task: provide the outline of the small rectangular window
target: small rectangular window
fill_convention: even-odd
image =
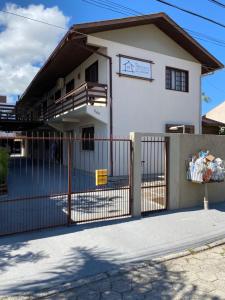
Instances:
[[[74,89],[75,83],[74,79],[70,80],[66,85],[66,94],[70,92]]]
[[[55,100],[59,100],[57,99],[61,98],[61,90],[57,90],[55,93]]]
[[[169,67],[166,67],[166,89],[173,90],[177,91],[188,92],[188,71],[182,70],[177,69]]]
[[[85,128],[82,128],[82,150],[85,150],[94,151],[94,127],[89,127]]]

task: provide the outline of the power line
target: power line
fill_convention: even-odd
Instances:
[[[130,14],[125,13],[115,8],[120,8],[120,4],[117,3],[109,0],[82,0],[82,1],[92,5],[100,7],[105,9],[112,10],[112,9],[108,7],[110,5],[106,5],[103,3],[111,4],[111,7],[114,3],[115,5],[114,7],[113,5],[113,10],[118,13],[128,16],[132,15],[135,16],[140,16],[140,14],[143,18],[147,18],[149,17],[140,12],[132,9],[128,7],[124,6],[122,7],[125,8],[128,12],[129,10]],[[188,31],[192,33],[192,36],[204,41],[212,43],[225,48],[225,41],[221,40],[217,40],[214,38],[192,30],[190,30],[186,28],[182,28],[183,30]],[[214,71],[214,69],[213,67],[202,64],[202,66],[206,68],[209,72]],[[203,36],[203,38],[198,36]],[[211,39],[211,40],[209,39],[210,37]]]
[[[189,31],[189,32],[200,36],[210,40],[213,41],[223,44],[225,44],[225,40],[220,40],[208,35],[195,31],[185,28],[183,28],[184,30]]]
[[[132,13],[132,15],[136,16],[139,15],[143,15],[144,17],[143,13],[112,1],[107,1],[101,0],[101,2],[94,0],[84,0],[82,1],[102,8],[108,9],[115,12],[128,16]],[[0,12],[22,18],[26,19],[46,25],[51,26],[66,31],[69,29],[57,25],[40,20],[29,17],[15,13],[3,10],[0,10]],[[219,46],[224,47],[225,47],[225,41],[219,40],[215,40],[217,39],[207,36],[203,35],[203,34],[189,30],[190,29],[184,29],[187,31],[192,32],[192,35],[200,40],[207,41]],[[89,36],[86,34],[82,33],[78,31],[73,31],[79,34],[85,36]],[[204,37],[202,38],[201,39],[201,34]],[[118,10],[118,9],[122,9],[123,11]]]
[[[65,30],[67,31],[68,29],[64,27],[63,27],[53,24],[40,20],[31,18],[26,16],[11,12],[3,10],[0,10],[0,12],[11,15],[26,19],[36,22],[41,23],[45,25],[51,26],[59,29]]]
[[[82,1],[92,5],[106,9],[115,12],[119,13],[126,16],[131,16],[129,15],[138,16],[142,15],[144,19],[147,16],[145,15],[141,12],[119,4],[115,2],[108,0],[82,0]],[[190,32],[192,36],[200,40],[208,42],[218,46],[225,47],[225,40],[219,40],[204,34],[185,28],[181,28],[186,31]],[[123,8],[123,11],[119,9],[121,8],[119,7]]]
[[[123,15],[129,16],[130,14],[116,10],[116,8],[112,8],[107,5],[100,3],[96,1],[82,0],[82,1],[87,3],[98,7],[107,9],[114,12],[119,13]],[[100,1],[103,2],[105,1]]]
[[[3,10],[0,10],[0,12],[7,14],[8,14],[18,17],[32,21],[40,23],[44,25],[50,26],[60,29],[64,31],[68,31],[68,28],[59,26],[54,24],[50,23],[40,20],[29,17],[15,13]],[[77,33],[77,34],[87,37],[90,35],[74,30],[73,28],[73,32]]]
[[[225,4],[223,4],[223,3],[216,0],[207,0],[210,2],[214,3],[214,4],[223,8],[225,8]]]
[[[141,15],[144,17],[142,18],[147,17],[142,13],[125,6],[109,0],[101,0],[100,4],[97,0],[87,0],[81,0],[84,2],[107,9],[112,10],[115,12],[120,13],[129,17],[131,13],[127,13],[131,11],[134,16]],[[67,28],[63,27],[50,23],[40,20],[29,17],[15,13],[4,10],[0,10],[0,12],[22,18],[26,19],[43,24],[49,26],[51,26],[65,31],[69,30]],[[221,41],[214,39],[214,44],[218,45],[222,47],[225,47],[225,41]],[[86,37],[91,36],[73,29],[73,32]],[[123,12],[119,11],[120,8],[123,8]],[[209,70],[214,68],[204,66],[209,69]],[[200,33],[194,32],[196,34],[203,35]],[[204,40],[206,41],[213,42],[209,40],[208,40]],[[203,40],[202,38],[196,37],[198,38]],[[186,29],[188,31],[192,31],[187,29]],[[157,0],[155,1],[159,1],[161,0]]]
[[[177,9],[184,12],[192,15],[202,19],[211,23],[219,26],[223,28],[225,28],[225,24],[219,22],[209,18],[201,15],[194,12],[180,7],[166,1],[162,0],[154,0],[156,1],[166,5]]]
[[[211,85],[213,88],[220,92],[221,92],[222,95],[222,92],[224,96],[225,94],[225,90],[222,89],[216,86],[210,82],[208,80],[207,84]]]

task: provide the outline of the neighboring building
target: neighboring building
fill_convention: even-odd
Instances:
[[[220,122],[210,119],[205,116],[203,116],[202,119],[202,133],[205,134],[210,134],[219,135],[220,133],[221,128],[225,127],[225,123]]]
[[[205,117],[213,120],[216,121],[223,123],[225,123],[225,102],[224,102],[220,104],[207,113],[206,113]]]

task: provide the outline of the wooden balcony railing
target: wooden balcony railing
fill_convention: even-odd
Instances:
[[[18,109],[17,105],[9,104],[7,104],[3,103],[5,104],[0,104],[0,121],[20,121],[24,122],[33,121],[33,119],[28,115]]]
[[[90,105],[107,106],[107,85],[103,84],[96,83],[86,82],[79,87],[62,97],[56,100],[53,104],[49,105],[43,113],[43,119],[48,120],[67,112],[69,112],[80,106],[85,105],[83,104]]]

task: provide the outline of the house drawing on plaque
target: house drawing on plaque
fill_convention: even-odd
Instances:
[[[126,61],[128,62],[123,63],[123,69],[121,69],[125,72],[132,73],[134,73],[135,68],[134,64],[130,61]]]

